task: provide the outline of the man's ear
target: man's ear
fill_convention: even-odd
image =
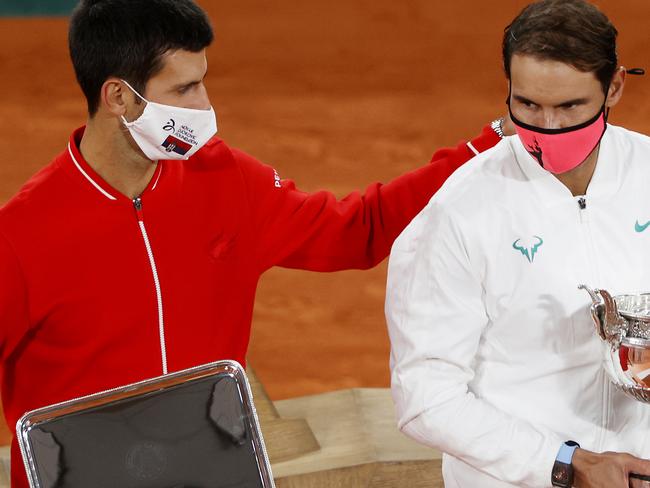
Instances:
[[[117,78],[108,78],[101,87],[100,98],[101,104],[107,112],[117,117],[126,115],[128,110],[127,103],[132,104],[137,102],[133,100],[134,96],[130,90],[128,90],[123,82]]]
[[[605,104],[607,108],[611,108],[615,106],[620,100],[623,94],[626,76],[626,69],[623,67],[619,67],[616,71],[612,79],[607,96],[606,102]]]

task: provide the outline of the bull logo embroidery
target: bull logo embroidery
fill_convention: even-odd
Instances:
[[[536,242],[531,245],[533,246],[525,246],[521,244],[522,239],[518,239],[514,241],[512,245],[513,249],[518,251],[532,264],[537,253],[539,249],[543,244],[544,242],[542,238],[538,236],[533,236]]]

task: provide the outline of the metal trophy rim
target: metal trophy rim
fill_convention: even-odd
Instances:
[[[621,344],[627,346],[637,348],[646,348],[650,349],[650,339],[639,338],[637,337],[626,336],[621,340]]]
[[[619,314],[625,318],[646,323],[650,325],[650,314],[641,314],[627,311],[621,307],[620,302],[627,298],[648,297],[648,301],[650,302],[650,293],[646,292],[645,293],[633,294],[627,293],[629,294],[616,295],[612,297],[615,301],[617,305]]]

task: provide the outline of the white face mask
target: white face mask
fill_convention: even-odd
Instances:
[[[216,115],[212,107],[208,110],[201,110],[184,108],[160,104],[146,100],[126,81],[122,80],[135,94],[147,104],[141,116],[130,123],[122,115],[122,121],[139,147],[147,157],[153,161],[164,160],[186,160],[203,147],[217,131]]]

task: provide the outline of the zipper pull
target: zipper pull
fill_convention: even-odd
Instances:
[[[143,221],[143,215],[142,208],[143,206],[141,197],[137,196],[133,201],[134,206],[139,221]]]
[[[589,216],[587,211],[586,213],[587,203],[586,199],[584,196],[580,196],[577,201],[579,208],[579,220],[581,224],[587,223],[589,220]]]

